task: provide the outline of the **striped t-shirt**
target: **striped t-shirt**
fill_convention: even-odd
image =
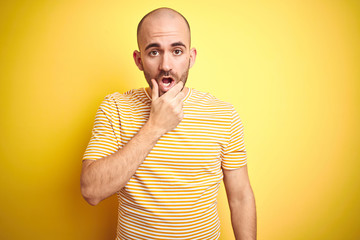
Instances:
[[[237,112],[231,104],[221,101],[209,94],[198,91],[190,88],[184,100],[184,118],[176,128],[162,136],[126,185],[117,193],[119,201],[118,216],[117,240],[124,239],[218,239],[220,232],[220,224],[217,212],[217,203],[216,199],[220,183],[223,177],[222,169],[236,169],[246,165],[246,154],[243,138],[243,127]],[[98,109],[91,138],[85,153],[83,159],[95,160],[111,154],[121,148],[135,135],[148,119],[150,110],[151,98],[144,88],[129,91],[123,94],[114,93],[107,96]]]

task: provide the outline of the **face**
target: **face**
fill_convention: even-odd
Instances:
[[[144,72],[145,77],[150,87],[152,88],[151,78],[157,81],[159,88],[159,97],[165,93],[180,81],[182,81],[185,85],[188,75],[189,69],[194,63],[196,55],[196,49],[190,49],[190,33],[184,20],[180,17],[171,18],[167,17],[148,17],[143,23],[139,36],[139,45],[140,51],[134,51],[134,60],[140,70]]]

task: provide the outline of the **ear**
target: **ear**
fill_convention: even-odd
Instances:
[[[190,51],[190,69],[194,64],[196,59],[197,53],[196,48],[191,48]]]
[[[139,70],[143,71],[143,67],[141,59],[141,55],[139,51],[135,50],[133,53],[133,56],[135,63],[139,69]]]

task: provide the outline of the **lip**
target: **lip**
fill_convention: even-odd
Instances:
[[[164,93],[171,89],[174,85],[175,87],[175,81],[173,77],[169,77],[165,76],[166,77],[162,77],[160,80],[159,82],[158,80],[158,85],[160,89],[160,91],[164,92]],[[169,85],[166,84],[162,81],[165,79],[171,79],[171,81]]]

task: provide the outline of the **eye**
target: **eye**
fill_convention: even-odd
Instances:
[[[158,56],[159,54],[159,52],[155,50],[151,51],[149,53],[150,56]]]
[[[174,52],[174,55],[180,55],[184,52],[181,51],[183,50],[178,49],[174,50],[173,54]]]

